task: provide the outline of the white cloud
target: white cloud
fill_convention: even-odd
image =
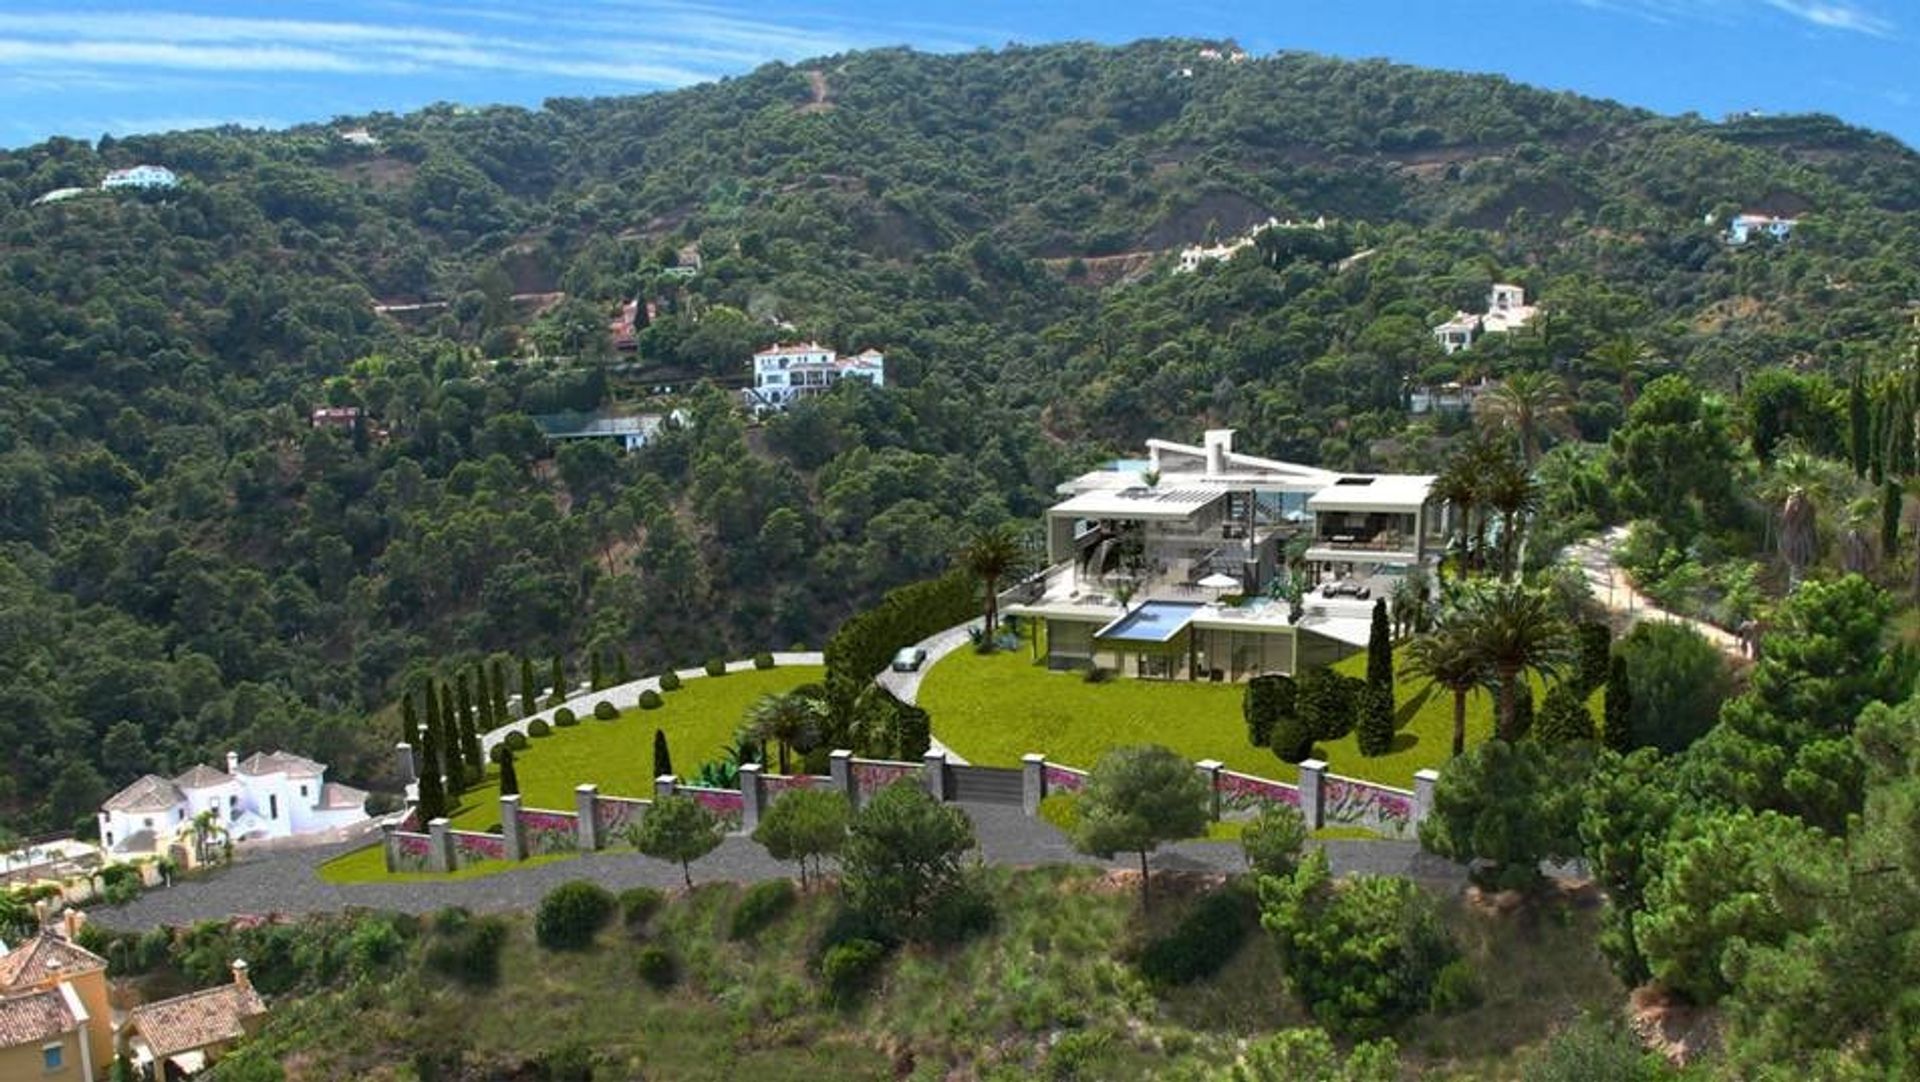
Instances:
[[[1777,10],[1824,28],[1863,33],[1881,37],[1891,36],[1896,28],[1892,20],[1872,12],[1861,5],[1843,0],[1766,0],[1767,5]]]
[[[1767,9],[1818,28],[1865,34],[1877,37],[1893,37],[1899,28],[1891,17],[1880,14],[1868,0],[1576,0],[1582,7],[1632,15],[1663,25],[1687,19],[1730,26]]]

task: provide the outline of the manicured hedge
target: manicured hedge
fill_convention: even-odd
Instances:
[[[551,732],[551,727],[545,719],[536,718],[529,722],[526,731],[529,737],[542,738],[549,736]]]
[[[766,652],[761,652],[753,656],[753,663],[755,668],[761,670],[768,670],[775,668],[775,661],[772,655]]]
[[[669,692],[679,690],[682,686],[682,680],[674,670],[667,670],[660,678],[660,689]]]
[[[603,700],[594,705],[593,714],[596,719],[604,721],[615,720],[618,716],[618,711],[611,702]]]
[[[708,659],[704,664],[705,671],[709,677],[717,677],[724,676],[727,672],[725,659],[714,657]]]
[[[524,750],[529,746],[529,738],[522,732],[516,730],[508,733],[502,743],[507,747],[517,752]]]
[[[824,652],[829,678],[848,678],[862,685],[885,668],[898,649],[916,644],[938,632],[964,622],[977,615],[977,593],[974,579],[963,571],[956,570],[937,578],[891,590],[876,606],[845,621],[827,643]]]
[[[647,689],[641,693],[638,703],[642,710],[652,710],[660,708],[664,701],[660,693],[651,689]]]
[[[590,944],[598,931],[612,917],[617,905],[615,897],[605,889],[591,882],[576,880],[557,886],[543,898],[535,917],[536,938],[542,946],[552,949],[580,949]]]
[[[552,724],[556,727],[570,727],[578,724],[578,717],[571,709],[562,707],[554,714]]]

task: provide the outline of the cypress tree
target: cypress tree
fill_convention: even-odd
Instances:
[[[667,738],[663,730],[656,728],[653,740],[653,777],[657,778],[674,774]]]
[[[1391,749],[1394,731],[1394,704],[1389,686],[1368,682],[1362,688],[1357,698],[1359,714],[1356,726],[1356,743],[1363,756],[1373,757],[1387,754]]]
[[[537,700],[532,661],[524,655],[520,660],[521,707],[520,716],[525,717],[535,712],[537,708]]]
[[[1871,435],[1871,421],[1862,367],[1856,363],[1849,389],[1849,455],[1852,468],[1857,479],[1863,477],[1867,473]]]
[[[594,691],[602,690],[607,686],[603,661],[602,651],[596,646],[590,653],[590,682]]]
[[[503,747],[499,775],[499,795],[504,796],[518,795],[519,790],[513,752],[510,747]]]
[[[1600,737],[1606,747],[1622,754],[1632,751],[1634,744],[1630,717],[1632,696],[1625,658],[1616,654],[1611,662],[1604,698],[1603,716]]]
[[[443,817],[446,810],[445,791],[442,782],[442,768],[437,739],[438,721],[432,684],[430,680],[424,693],[427,721],[421,735],[419,760],[420,772],[418,787],[418,827],[423,830],[432,819]]]
[[[551,664],[550,683],[551,687],[550,694],[552,705],[556,705],[560,702],[564,701],[567,684],[564,663],[560,655],[556,654],[553,658]]]
[[[436,774],[436,785],[444,785],[444,764],[437,757],[440,749],[446,745],[443,736],[435,681],[429,677],[424,687],[422,709],[423,746],[434,749],[433,770]],[[429,767],[422,765],[422,774],[429,772]]]
[[[1900,522],[1903,503],[1903,495],[1899,484],[1889,478],[1883,484],[1880,531],[1882,557],[1890,562],[1896,558],[1899,540]]]
[[[507,687],[504,666],[501,660],[497,657],[491,661],[491,684],[493,697],[494,727],[507,724],[512,718],[507,705]]]
[[[632,681],[628,657],[623,650],[615,650],[616,670],[616,684],[624,685]]]
[[[446,769],[447,791],[450,799],[467,787],[467,777],[464,762],[461,720],[452,687],[443,686],[440,693],[441,715],[441,757]]]
[[[485,730],[481,726],[481,711],[478,705],[484,701],[484,689],[476,685],[474,699],[470,703],[465,697],[470,681],[465,673],[460,678],[460,687],[463,695],[462,710],[462,754],[466,764],[467,777],[477,782],[484,777],[485,763],[481,749],[480,737]]]
[[[1386,692],[1389,704],[1393,701],[1394,681],[1391,631],[1386,600],[1378,597],[1374,603],[1369,641],[1366,677],[1368,684],[1380,688]]]

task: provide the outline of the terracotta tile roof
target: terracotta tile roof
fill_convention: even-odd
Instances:
[[[202,789],[232,783],[235,779],[225,772],[205,764],[197,764],[173,779],[173,784],[180,789]]]
[[[140,812],[170,810],[185,800],[184,795],[172,781],[157,775],[149,774],[137,780],[106,801],[103,807],[107,811]]]
[[[325,770],[321,765],[309,759],[281,751],[269,753],[257,752],[239,763],[238,770],[240,774],[257,775],[283,773],[293,776],[311,776],[320,774]]]
[[[136,1007],[131,1011],[127,1025],[145,1039],[156,1058],[161,1059],[245,1036],[244,1020],[266,1013],[266,1005],[251,987],[228,984],[218,987]]]
[[[30,1043],[48,1041],[75,1030],[80,1025],[69,1008],[66,997],[56,988],[0,998],[0,1047],[12,1047]]]
[[[30,938],[0,958],[0,992],[20,991],[37,986],[57,973],[69,976],[105,968],[107,964],[101,957],[60,937],[43,933]]]
[[[318,808],[330,810],[334,809],[363,808],[368,797],[368,793],[339,783],[329,782],[323,786]]]

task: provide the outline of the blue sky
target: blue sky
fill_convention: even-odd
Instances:
[[[255,0],[98,3],[93,0],[0,0],[0,146],[21,146],[57,133],[82,137],[235,123],[273,127],[379,110],[403,111],[436,101],[536,104],[545,97],[641,93],[749,70],[760,63],[893,43],[940,51],[1072,39],[1118,42],[1145,36],[1231,37],[1256,55],[1287,48],[1493,73],[1669,112],[1822,111],[1920,143],[1920,0],[1255,0],[1251,2],[918,0],[911,5],[852,0],[686,3],[649,0]]]

